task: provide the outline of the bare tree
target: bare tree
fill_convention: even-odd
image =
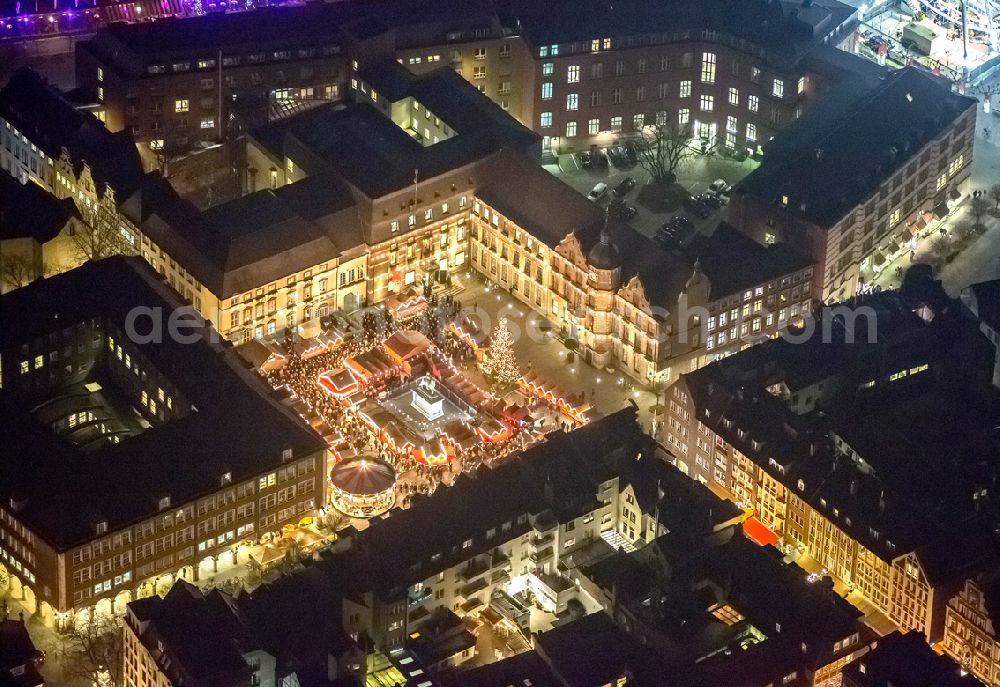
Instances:
[[[12,289],[16,289],[25,286],[33,280],[36,276],[34,266],[29,258],[20,254],[8,255],[0,256],[0,286],[6,284]]]
[[[1000,210],[1000,184],[994,184],[989,188],[988,193],[989,197],[995,202],[994,211]]]
[[[123,662],[123,632],[121,619],[109,615],[92,612],[85,621],[72,625],[64,638],[66,657],[64,670],[67,677],[78,678],[86,684],[94,684],[103,687],[118,687],[123,684],[122,676]]]
[[[94,222],[99,226],[93,227],[83,224],[78,225],[72,235],[74,251],[79,262],[86,262],[92,260],[98,260],[118,254],[130,252],[131,246],[122,234],[110,224],[101,222]]]
[[[985,197],[980,195],[971,198],[970,210],[975,218],[975,226],[978,230],[984,227],[983,218],[989,210],[988,202]]]
[[[641,135],[641,145],[638,146],[640,163],[650,175],[653,182],[672,181],[675,177],[675,171],[682,161],[696,152],[692,145],[692,130],[690,126],[680,126],[672,124],[658,124],[646,128]]]

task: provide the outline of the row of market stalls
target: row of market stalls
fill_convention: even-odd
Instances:
[[[428,338],[415,330],[403,330],[389,337],[382,346],[345,360],[343,368],[322,373],[317,381],[326,391],[352,409],[375,431],[390,454],[397,457],[408,456],[425,465],[442,465],[450,463],[459,454],[480,443],[498,443],[511,437],[513,427],[484,409],[492,406],[495,397],[468,380],[436,351]],[[433,410],[421,395],[428,386],[433,387],[428,393],[434,395]],[[406,381],[398,387],[388,389],[388,382],[397,377]]]
[[[554,410],[557,414],[559,424],[569,423],[574,427],[581,427],[589,422],[593,411],[582,391],[574,394],[562,389],[532,372],[528,372],[517,380],[518,387],[527,397],[539,400]]]

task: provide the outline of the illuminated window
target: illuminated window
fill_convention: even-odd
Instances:
[[[566,127],[566,137],[575,137],[577,132],[577,123],[574,121],[570,122],[567,122]]]
[[[548,100],[552,98],[553,92],[553,84],[550,82],[544,82],[541,87],[541,98],[544,100]]]
[[[684,98],[691,96],[691,81],[687,80],[680,82],[679,93],[679,97]]]
[[[588,120],[588,133],[592,135],[599,133],[600,124],[600,120],[596,118]]]
[[[690,120],[690,110],[687,108],[681,108],[678,112],[678,125],[683,126],[689,124]]]
[[[567,95],[566,108],[569,111],[574,111],[578,110],[579,101],[578,94],[572,93]]]
[[[715,83],[716,67],[716,56],[714,53],[704,52],[702,56],[701,77],[701,82],[711,84]]]
[[[180,113],[184,113],[189,111],[189,103],[188,99],[179,99],[175,101],[175,112]]]
[[[714,107],[714,97],[710,95],[704,95],[704,94],[700,96],[700,109],[705,112],[712,112]]]
[[[784,93],[784,85],[782,80],[776,79],[773,82],[772,93],[773,97],[782,98]]]
[[[567,83],[575,83],[579,82],[580,78],[580,66],[574,65],[568,67],[567,72]]]
[[[734,87],[730,87],[728,91],[728,101],[730,105],[739,106],[739,90]]]
[[[546,128],[551,127],[552,123],[552,112],[542,112],[540,116],[540,124],[541,128]]]

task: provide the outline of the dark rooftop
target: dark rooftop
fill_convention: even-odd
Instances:
[[[536,652],[526,652],[487,665],[459,672],[443,673],[440,680],[445,687],[524,687],[528,685],[532,687],[562,687],[563,683],[557,681],[549,667]]]
[[[577,687],[601,687],[607,684],[616,684],[618,678],[630,675],[638,678],[639,684],[661,684],[657,680],[645,682],[654,676],[661,678],[666,674],[654,653],[640,646],[636,640],[618,627],[608,615],[599,611],[536,636],[536,650],[548,664],[561,684]]]
[[[36,661],[43,656],[34,645],[23,620],[15,620],[4,617],[0,622],[0,687],[35,687],[43,684],[44,680],[36,668]]]
[[[113,188],[117,200],[121,202],[137,188],[142,174],[142,165],[133,140],[127,132],[112,133],[92,114],[79,111],[39,74],[27,68],[20,68],[0,91],[0,115],[38,146],[50,158],[59,159],[63,149],[67,150],[75,171],[79,173],[84,164],[89,165],[100,194],[107,184]]]
[[[157,513],[159,498],[169,495],[175,505],[216,490],[224,473],[230,472],[234,484],[282,464],[282,451],[290,448],[295,459],[324,449],[324,442],[287,409],[272,399],[265,383],[246,369],[233,351],[213,341],[214,331],[196,324],[184,334],[200,334],[201,340],[187,345],[165,335],[162,343],[132,343],[148,362],[171,381],[192,406],[190,412],[117,443],[83,455],[28,413],[24,400],[10,390],[0,391],[0,407],[4,409],[0,441],[10,452],[0,479],[0,495],[6,503],[14,495],[27,500],[18,514],[35,533],[61,551],[92,537],[95,523],[106,518],[109,531]],[[140,259],[119,257],[88,263],[72,271],[43,280],[0,297],[0,350],[15,361],[23,344],[33,347],[51,334],[78,323],[98,322],[101,351],[108,327],[126,332],[125,318],[134,308],[160,308],[165,317],[183,304]],[[95,290],[93,284],[114,284],[115,288]],[[116,489],[106,489],[109,478],[114,480]]]
[[[876,191],[881,183],[913,157],[922,147],[945,131],[957,118],[975,105],[975,100],[952,92],[948,83],[912,66],[887,75],[877,87],[852,96],[840,91],[836,97],[830,94],[798,120],[784,129],[776,144],[766,150],[762,165],[738,184],[734,192],[750,195],[764,203],[777,205],[783,196],[789,198],[786,211],[826,228],[831,227],[849,211]]]
[[[217,590],[205,592],[180,579],[164,597],[154,596],[129,605],[130,610],[140,622],[146,624],[143,630],[137,632],[140,640],[157,660],[158,666],[173,684],[187,683],[209,685],[221,685],[249,683],[252,672],[243,657],[242,641],[244,630],[231,597]]]
[[[520,3],[515,13],[524,28],[525,34],[536,46],[583,41],[588,43],[597,36],[615,39],[653,34],[699,35],[706,30],[719,32],[747,42],[747,49],[760,49],[769,61],[789,62],[799,58],[852,16],[854,10],[839,2],[816,3],[806,8],[801,2],[770,2],[766,0],[744,0],[739,3],[739,11],[734,11],[733,3],[727,0],[674,0],[668,3],[657,0],[619,0],[613,3],[602,0],[557,0],[543,3]]]
[[[115,50],[124,48],[139,56],[165,60],[192,55],[191,37],[195,34],[206,55],[214,56],[220,51],[272,50],[302,45],[336,45],[348,37],[365,38],[380,34],[390,28],[440,21],[451,23],[481,18],[485,20],[497,15],[493,3],[479,0],[351,0],[293,6],[257,8],[253,13],[209,13],[200,17],[159,19],[155,22],[114,23],[102,30],[90,44],[102,52],[113,54]]]
[[[176,193],[167,181],[156,174],[146,175],[139,193],[125,206],[125,212],[149,236],[212,292],[224,299],[268,282],[283,278],[359,246],[363,241],[360,215],[347,188],[336,179],[322,173],[274,190],[265,189],[202,211]]]
[[[886,561],[915,549],[927,575],[934,581],[953,579],[965,565],[978,563],[991,552],[991,536],[972,497],[980,486],[995,481],[1000,453],[1000,394],[989,385],[993,354],[986,340],[947,297],[928,314],[929,323],[913,311],[927,302],[927,293],[915,301],[898,292],[883,292],[851,304],[871,307],[876,314],[874,342],[847,342],[844,331],[835,326],[829,339],[817,334],[795,343],[779,340],[766,342],[683,376],[700,421],[797,494]],[[819,396],[806,411],[794,404],[801,395]],[[941,456],[948,456],[950,481],[940,480]]]
[[[905,634],[896,632],[878,640],[875,648],[843,668],[844,687],[984,687],[982,683],[970,675],[965,675],[960,665],[953,660],[934,651],[920,633],[912,632]]]
[[[975,317],[995,331],[1000,333],[1000,279],[972,284],[964,290],[961,296],[962,301]]]
[[[279,159],[294,151],[309,151],[309,156],[289,154],[310,175],[325,169],[332,172],[369,197],[376,198],[412,185],[415,172],[422,179],[428,179],[479,161],[506,147],[530,153],[538,141],[538,136],[518,123],[452,69],[443,67],[423,75],[414,75],[396,62],[391,61],[363,69],[362,75],[374,89],[383,94],[383,84],[396,100],[412,97],[436,115],[456,133],[451,137],[428,146],[422,145],[369,102],[319,107],[258,129],[251,134]]]
[[[798,271],[810,266],[813,262],[787,244],[761,245],[724,222],[718,226],[711,235],[700,234],[685,250],[689,260],[697,260],[701,269],[709,278],[711,287],[710,300],[717,300],[740,292],[746,289]]]
[[[13,177],[5,173],[0,175],[0,240],[30,237],[40,244],[53,240],[72,218],[78,215],[73,199],[57,199],[35,183],[21,184]]]

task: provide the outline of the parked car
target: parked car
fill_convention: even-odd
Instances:
[[[624,148],[619,145],[608,148],[608,154],[612,163],[617,167],[624,167],[628,165],[628,161],[625,155]]]
[[[587,198],[592,201],[598,201],[608,194],[608,185],[603,182],[598,182],[592,189]]]
[[[592,167],[608,169],[609,163],[607,154],[602,150],[598,148],[590,150],[591,161]]]
[[[593,159],[592,155],[590,151],[584,151],[579,154],[580,162],[582,168],[592,168]]]
[[[624,151],[624,155],[630,164],[635,165],[638,161],[638,151],[635,144],[631,142],[627,142],[623,147]]]
[[[682,232],[689,232],[694,229],[693,222],[688,218],[682,215],[674,215],[665,226],[674,228]]]
[[[690,196],[684,200],[684,208],[696,216],[703,219],[711,215],[714,210],[702,197]]]
[[[655,241],[665,248],[672,248],[680,245],[681,243],[680,235],[675,233],[663,232],[658,232],[654,238]]]
[[[702,203],[711,209],[715,210],[720,208],[724,205],[723,196],[710,193],[703,193],[696,197]]]
[[[716,195],[723,194],[728,194],[732,187],[724,180],[720,178],[713,181],[709,188],[709,192]]]
[[[630,176],[626,176],[620,181],[614,189],[615,195],[621,198],[634,188],[636,184],[636,180]]]
[[[617,214],[620,219],[627,221],[635,217],[637,213],[637,209],[633,206],[627,204],[623,202],[617,207]]]

